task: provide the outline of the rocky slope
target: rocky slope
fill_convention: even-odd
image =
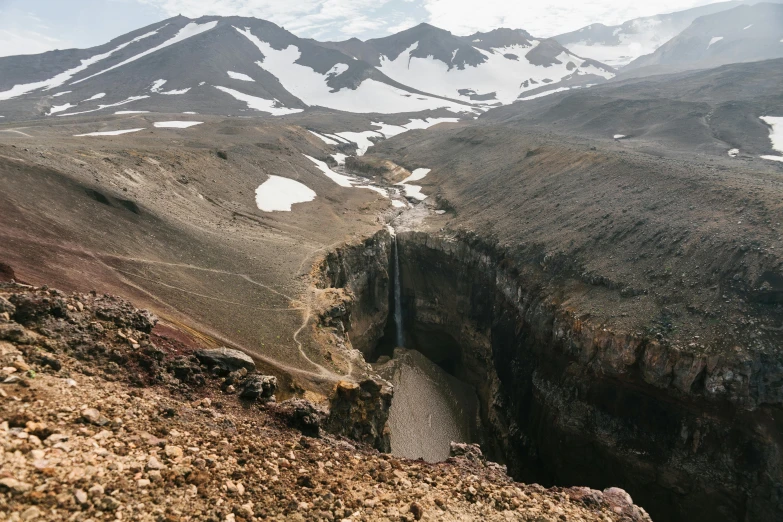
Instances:
[[[515,520],[650,521],[624,491],[614,488],[601,492],[583,488],[546,488],[512,482],[498,465],[486,463],[475,447],[455,445],[450,460],[436,465],[395,458],[324,432],[320,427],[325,412],[300,398],[277,404],[273,395],[275,380],[254,373],[251,359],[228,350],[197,350],[158,331],[155,317],[118,298],[93,294],[64,294],[55,290],[3,283],[0,287],[0,413],[0,460],[0,516],[10,521],[99,519],[241,521],[269,520]]]

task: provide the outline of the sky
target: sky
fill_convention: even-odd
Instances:
[[[252,16],[271,21],[300,36],[326,40],[343,40],[354,36],[363,39],[388,35],[424,22],[464,35],[500,27],[521,28],[538,37],[547,37],[571,31],[596,22],[612,26],[634,18],[676,11],[716,2],[707,0],[442,0],[0,0],[0,56],[41,53],[51,49],[83,48],[99,45],[128,32],[178,14],[193,17],[205,15],[229,15]]]

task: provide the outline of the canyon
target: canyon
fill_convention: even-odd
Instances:
[[[552,289],[553,279],[574,277],[568,264],[556,259],[523,259],[481,237],[437,232],[402,231],[393,236],[384,230],[367,240],[331,253],[322,267],[323,285],[339,288],[346,298],[336,330],[361,350],[367,360],[381,359],[388,366],[388,335],[395,336],[394,252],[399,249],[401,303],[406,348],[424,357],[456,381],[473,389],[477,398],[477,422],[473,423],[470,411],[453,411],[451,425],[445,415],[441,428],[448,433],[453,423],[476,427],[456,432],[468,442],[479,443],[490,459],[504,463],[515,480],[560,486],[580,484],[598,488],[620,485],[657,520],[742,520],[746,512],[751,520],[773,520],[781,503],[780,404],[763,385],[776,379],[774,366],[740,351],[718,356],[684,351],[639,332],[622,332],[577,316]],[[411,414],[399,421],[390,416],[392,452],[396,437],[404,439],[417,415]],[[432,403],[433,393],[420,386],[419,403]],[[437,435],[428,438],[431,445],[445,445]],[[410,355],[398,350],[393,358],[410,359]],[[437,449],[417,447],[419,451],[437,454]],[[408,407],[417,407],[409,399],[402,399]]]

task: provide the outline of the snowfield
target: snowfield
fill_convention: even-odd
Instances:
[[[316,192],[300,182],[294,180],[273,175],[270,175],[268,180],[259,186],[255,192],[255,199],[257,207],[264,212],[283,211],[290,211],[293,204],[308,202],[314,200],[316,196]]]
[[[307,66],[296,63],[302,54],[298,47],[291,45],[281,50],[276,50],[268,43],[261,40],[248,29],[234,28],[254,44],[264,56],[256,64],[279,79],[286,89],[308,106],[317,106],[357,113],[386,113],[415,112],[432,109],[445,108],[453,112],[471,112],[472,108],[461,104],[424,95],[415,94],[372,79],[366,79],[356,89],[342,88],[335,92],[327,83],[330,74],[323,75]],[[333,75],[337,73],[329,71]]]
[[[513,103],[522,92],[538,88],[547,84],[544,80],[558,81],[574,74],[595,74],[608,79],[614,77],[613,73],[593,66],[585,60],[563,52],[556,58],[559,62],[548,67],[533,65],[524,57],[542,42],[533,40],[531,47],[518,45],[495,48],[490,51],[474,48],[486,58],[485,62],[476,66],[467,65],[464,69],[456,68],[431,56],[424,58],[415,57],[411,54],[418,48],[419,42],[413,44],[393,60],[385,56],[381,57],[380,70],[392,79],[425,92],[460,100],[473,104],[475,103],[468,94],[460,94],[460,90],[468,90],[480,94],[495,93],[495,100],[505,104]],[[504,56],[512,55],[519,56],[518,60]],[[572,63],[570,71],[568,63]]]
[[[763,116],[760,119],[772,127],[770,138],[773,150],[783,153],[783,117]],[[783,162],[783,156],[762,155],[761,158],[767,160]]]

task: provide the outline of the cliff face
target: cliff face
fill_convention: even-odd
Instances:
[[[336,327],[339,333],[347,332],[352,346],[366,356],[371,354],[377,342],[382,336],[389,314],[389,296],[391,291],[389,270],[392,251],[392,237],[387,230],[383,229],[363,242],[345,245],[330,251],[316,269],[315,284],[320,289],[335,289],[342,292],[339,308],[324,311],[320,319],[321,323]]]
[[[780,368],[758,353],[749,353],[738,347],[730,353],[683,352],[637,333],[617,332],[578,318],[564,306],[544,278],[549,260],[518,260],[473,238],[456,239],[411,232],[398,235],[402,267],[403,307],[410,339],[431,359],[448,364],[460,378],[475,386],[481,399],[483,423],[489,430],[483,445],[490,455],[506,462],[512,475],[521,480],[596,486],[619,484],[660,520],[777,520],[782,516],[783,489],[781,425]]]

